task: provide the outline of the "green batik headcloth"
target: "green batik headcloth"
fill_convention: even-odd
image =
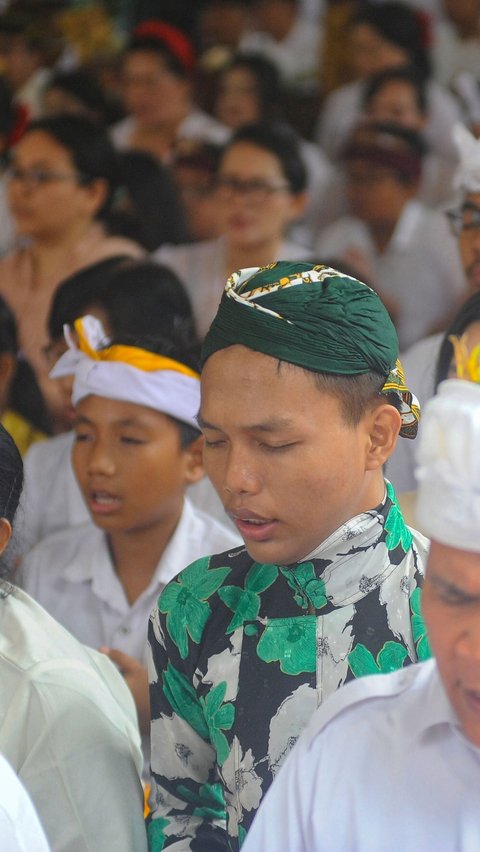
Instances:
[[[206,337],[202,351],[203,364],[215,351],[238,344],[315,372],[343,375],[359,375],[374,371],[387,378],[395,369],[398,356],[398,340],[394,326],[381,300],[371,288],[354,278],[323,265],[313,266],[309,263],[281,261],[265,267],[253,267],[233,273],[228,280],[215,318]],[[395,387],[389,387],[389,393],[395,392]]]

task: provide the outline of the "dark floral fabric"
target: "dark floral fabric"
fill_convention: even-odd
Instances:
[[[314,710],[328,695],[349,680],[368,674],[392,671],[429,656],[428,642],[420,610],[420,589],[427,546],[426,539],[406,527],[389,482],[386,501],[377,510],[362,514],[342,526],[307,559],[291,566],[254,563],[243,547],[194,562],[163,590],[149,625],[151,712],[152,785],[149,836],[151,852],[166,849],[199,852],[239,849],[263,796]]]

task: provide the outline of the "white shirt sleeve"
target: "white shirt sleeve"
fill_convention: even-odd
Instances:
[[[0,847],[3,852],[49,852],[50,848],[33,805],[26,791],[13,770],[5,759],[0,754]]]

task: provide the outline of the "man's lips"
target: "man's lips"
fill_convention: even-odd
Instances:
[[[228,513],[237,527],[237,528],[244,539],[255,541],[262,541],[270,539],[278,522],[275,518],[265,518],[252,511],[243,510],[229,511]]]

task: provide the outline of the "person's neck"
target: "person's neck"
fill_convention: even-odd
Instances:
[[[94,226],[90,220],[82,220],[68,231],[61,234],[49,235],[33,242],[30,248],[34,273],[34,282],[35,286],[41,286],[44,281],[49,279],[65,266],[81,240],[85,238]]]
[[[253,266],[265,266],[272,262],[278,257],[279,251],[283,241],[283,236],[278,238],[252,246],[235,246],[227,243],[226,256],[226,267],[227,277],[235,270]]]
[[[118,531],[108,534],[107,538],[114,568],[123,587],[129,603],[133,604],[149,585],[159,562],[176,529],[183,510],[183,497],[169,514],[159,522],[147,527],[128,531]]]

